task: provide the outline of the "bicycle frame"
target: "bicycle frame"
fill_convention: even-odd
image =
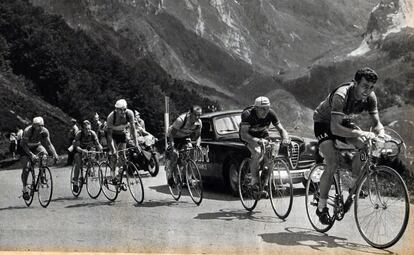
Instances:
[[[351,188],[347,197],[345,201],[344,198],[341,186],[341,177],[340,171],[349,170],[353,171],[351,167],[343,168],[345,167],[339,167],[336,169],[334,178],[336,178],[338,186],[338,194],[337,192],[333,205],[331,202],[330,205],[334,207],[335,211],[334,216],[336,220],[341,220],[346,212],[348,212],[344,210],[344,205],[353,201],[353,198],[359,186],[366,176],[375,171],[376,164],[372,155],[373,147],[372,140],[369,140],[368,142],[360,152],[360,157],[363,162],[360,169],[360,172],[355,182]],[[341,154],[342,149],[336,149],[337,157],[339,161]],[[359,151],[358,149],[354,149],[353,152]],[[380,200],[381,200],[379,194],[377,194]],[[382,201],[380,201],[383,206],[384,204]],[[344,151],[349,151],[348,149]]]

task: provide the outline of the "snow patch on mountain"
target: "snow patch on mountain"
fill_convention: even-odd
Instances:
[[[197,8],[198,18],[197,23],[195,28],[196,34],[202,37],[204,34],[205,27],[205,23],[203,19],[202,13],[201,6],[197,6],[199,7]]]
[[[360,56],[365,54],[369,52],[370,50],[370,48],[366,40],[364,39],[359,47],[347,55],[353,57],[357,56]]]
[[[392,25],[389,27],[387,32],[383,34],[383,38],[385,38],[388,34],[400,32],[404,27],[410,26],[409,22],[411,18],[411,22],[412,20],[412,12],[413,8],[412,3],[406,0],[402,0],[398,3],[400,4],[399,9],[396,13],[391,13],[387,15],[387,18],[391,20]],[[411,25],[412,27],[412,22]]]

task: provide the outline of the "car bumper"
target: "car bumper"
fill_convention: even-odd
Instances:
[[[290,170],[290,173],[292,180],[293,183],[299,183],[306,179],[306,177],[308,177],[310,172],[310,168],[306,168],[304,169],[294,170]],[[287,178],[287,173],[285,172],[281,172],[281,177],[283,178]],[[274,174],[274,175],[277,179],[279,173],[275,171]]]

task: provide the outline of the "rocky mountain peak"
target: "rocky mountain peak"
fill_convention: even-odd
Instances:
[[[360,46],[348,55],[355,56],[362,55],[370,51],[371,49],[378,48],[383,40],[390,34],[399,32],[406,27],[414,27],[414,0],[381,0],[371,11],[364,38]]]

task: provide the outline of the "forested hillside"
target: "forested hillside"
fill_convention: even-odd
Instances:
[[[61,17],[47,14],[39,7],[34,7],[26,1],[2,0],[0,4],[0,63],[7,64],[10,72],[24,78],[24,88],[15,89],[26,89],[31,94],[36,94],[49,103],[56,106],[69,115],[78,119],[91,118],[95,112],[106,115],[111,111],[116,100],[123,97],[128,101],[130,109],[139,109],[147,124],[147,128],[156,135],[162,135],[163,119],[164,95],[171,96],[171,110],[174,115],[186,109],[192,104],[201,104],[205,110],[208,105],[215,104],[219,108],[216,103],[208,99],[200,97],[195,91],[184,88],[184,83],[173,79],[160,68],[149,56],[145,56],[132,66],[124,62],[105,47],[103,43],[92,39],[82,31],[73,29],[67,25]]]

